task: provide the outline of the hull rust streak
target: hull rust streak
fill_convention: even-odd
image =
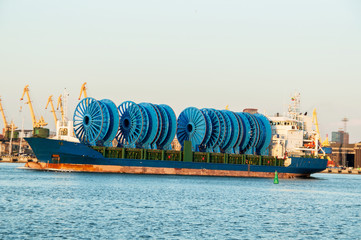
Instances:
[[[26,166],[35,170],[52,171],[60,170],[82,172],[114,173],[144,174],[165,175],[182,175],[205,176],[216,176],[239,177],[254,177],[273,178],[276,173],[270,172],[262,172],[240,171],[215,170],[205,169],[193,169],[171,168],[145,167],[118,166],[100,165],[91,165],[83,164],[85,165],[75,164],[60,164],[37,162],[39,163],[32,162],[28,162]],[[281,178],[309,177],[310,174],[279,173],[277,177]]]

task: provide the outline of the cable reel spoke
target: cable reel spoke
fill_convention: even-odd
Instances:
[[[158,121],[157,113],[155,109],[151,104],[147,103],[140,103],[139,105],[142,107],[147,114],[148,118],[148,130],[142,141],[141,142],[140,140],[138,145],[143,148],[149,149],[153,147],[151,145],[157,136],[159,124]]]
[[[115,138],[109,135],[109,130],[114,128],[118,128],[114,122],[110,113],[110,109],[105,102],[97,100],[93,98],[85,98],[80,101],[75,109],[73,117],[74,127],[74,131],[77,138],[83,143],[91,145],[103,145],[107,139],[107,135],[110,140]]]
[[[229,127],[231,130],[229,133],[229,138],[228,142],[224,145],[222,146],[223,150],[227,153],[234,153],[234,148],[238,140],[240,131],[239,126],[238,120],[236,116],[231,111],[227,110],[222,110],[222,113],[228,118],[229,122]]]
[[[202,112],[203,113],[208,116],[209,120],[210,120],[211,130],[208,141],[207,142],[205,145],[206,151],[209,152],[213,152],[213,147],[215,147],[220,136],[220,123],[219,119],[217,115],[213,109],[209,109],[205,108],[201,110]]]
[[[219,120],[220,126],[220,135],[215,146],[220,147],[223,142],[225,138],[226,128],[225,124],[225,120],[223,116],[220,112],[220,111],[213,109],[212,109],[215,113],[217,116]]]
[[[268,155],[269,153],[268,146],[270,145],[272,137],[272,131],[270,121],[267,117],[261,114],[257,113],[253,115],[257,120],[259,122],[260,128],[260,139],[256,147],[256,153],[260,155]]]
[[[201,109],[201,111],[206,121],[206,134],[204,139],[203,140],[202,144],[205,148],[207,146],[212,134],[212,122],[210,117],[206,109]]]
[[[198,109],[194,107],[189,107],[182,111],[178,118],[177,125],[177,137],[183,148],[184,144],[184,141],[188,140],[192,141],[192,147],[196,150],[198,150],[200,145],[204,139],[206,135],[206,120],[202,112]]]
[[[126,101],[118,106],[119,122],[119,129],[116,135],[117,140],[123,144],[124,144],[124,147],[135,147],[135,144],[141,135],[141,131],[137,131],[137,129],[143,129],[143,118],[142,114],[141,109],[136,103],[130,101]],[[123,143],[121,140],[124,138]]]

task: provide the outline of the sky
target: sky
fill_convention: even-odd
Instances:
[[[271,1],[265,0],[244,1],[240,0],[138,0],[131,1],[115,0],[98,1],[92,0],[31,0],[0,0],[0,96],[8,121],[13,120],[20,127],[24,118],[26,128],[30,129],[32,125],[28,106],[20,101],[24,86],[29,84],[30,94],[37,117],[43,116],[53,131],[55,126],[50,109],[44,109],[49,96],[53,95],[55,99],[66,90],[68,94],[68,116],[72,116],[78,101],[81,85],[87,81],[87,94],[97,99],[111,99],[117,106],[124,101],[147,102],[158,104],[169,104],[178,116],[187,107],[224,109],[227,104],[232,111],[241,111],[245,108],[255,108],[269,116],[286,111],[294,92],[301,92],[301,111],[311,113],[316,108],[322,137],[344,128],[342,119],[348,117],[347,129],[352,143],[361,141],[361,0],[304,0],[300,1],[278,0]]]

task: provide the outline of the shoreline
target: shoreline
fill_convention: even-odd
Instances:
[[[1,162],[6,163],[22,163],[33,162],[37,162],[37,159],[35,158],[29,157],[25,157],[9,156],[3,156],[1,157],[0,158],[0,164]]]
[[[360,174],[361,176],[361,169],[357,170],[359,169],[343,169],[345,170],[339,169],[334,169],[328,168],[324,170],[319,173],[323,173],[340,174],[352,174],[356,175]]]

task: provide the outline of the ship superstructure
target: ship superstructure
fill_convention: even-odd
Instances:
[[[60,96],[58,100],[58,108],[60,105],[61,111],[61,116],[62,114],[61,120],[57,120],[56,123],[56,134],[52,139],[60,140],[64,140],[72,142],[79,142],[79,141],[75,136],[73,128],[73,121],[69,120],[67,114],[67,98],[68,94],[65,88],[64,91],[63,96]]]
[[[270,146],[270,155],[282,158],[286,157],[290,155],[294,156],[315,155],[317,156],[320,150],[319,139],[318,135],[312,120],[312,116],[306,113],[308,112],[302,113],[300,109],[300,93],[295,93],[291,99],[291,103],[288,108],[286,116],[277,115],[272,117],[269,117],[272,131],[272,138]]]

